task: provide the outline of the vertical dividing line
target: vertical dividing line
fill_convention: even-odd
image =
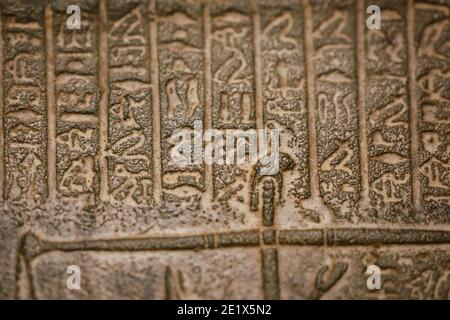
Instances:
[[[48,194],[49,198],[56,196],[56,181],[57,177],[56,172],[56,116],[55,93],[55,73],[54,68],[55,64],[54,49],[53,24],[53,14],[50,2],[45,9],[45,31],[46,53],[46,87],[47,107],[48,137],[48,190]]]
[[[259,6],[256,0],[251,0],[253,31],[254,58],[254,64],[255,68],[254,70],[255,92],[255,115],[256,129],[260,130],[264,129],[264,113],[262,99],[262,76],[261,53],[261,27]],[[264,226],[264,218],[261,214],[261,222]],[[259,140],[259,133],[258,138]]]
[[[99,197],[100,201],[106,201],[108,196],[108,180],[107,153],[108,131],[108,103],[109,97],[108,74],[108,32],[107,9],[107,4],[106,0],[100,0],[99,5],[99,71],[98,80],[101,93],[101,97],[99,107],[98,123],[99,129],[99,162],[100,184]]]
[[[421,194],[420,190],[419,169],[419,159],[418,161],[419,149],[418,122],[418,110],[416,92],[416,59],[415,50],[414,27],[415,20],[414,11],[414,0],[407,0],[407,30],[408,52],[408,69],[409,77],[408,81],[409,85],[410,101],[410,120],[411,160],[411,176],[412,198],[412,203],[416,209],[420,208],[420,200]]]
[[[261,248],[261,258],[263,282],[264,295],[264,299],[272,300],[276,300],[280,299],[279,281],[278,270],[278,252],[276,248],[272,248]]]
[[[0,203],[5,197],[5,166],[4,157],[5,153],[4,136],[4,108],[3,85],[3,51],[4,47],[3,40],[3,9],[4,8],[0,7],[0,72],[0,76],[2,79],[0,86]]]
[[[204,62],[205,68],[204,79],[205,83],[204,90],[204,129],[205,131],[212,128],[212,61],[211,52],[212,48],[211,27],[210,4],[210,0],[206,0],[203,9],[204,37]],[[205,194],[209,199],[213,199],[214,195],[213,176],[213,169],[211,164],[205,163]]]
[[[158,49],[157,45],[158,39],[157,21],[156,0],[149,0],[149,11],[151,16],[149,28],[150,37],[151,55],[150,67],[152,91],[152,133],[153,167],[153,196],[156,204],[160,204],[162,199],[162,186],[161,177],[162,173],[161,162],[161,153],[160,104],[159,79],[159,72]]]
[[[308,129],[309,133],[308,137],[309,143],[309,156],[310,178],[310,182],[311,198],[320,198],[318,167],[317,142],[316,121],[316,106],[315,93],[314,60],[313,32],[312,11],[308,0],[301,0],[304,12],[304,23],[305,55],[306,67],[307,89],[308,119]]]
[[[255,82],[255,91],[256,121],[256,129],[264,129],[264,114],[262,98],[262,66],[261,61],[260,32],[261,28],[259,7],[256,0],[252,0],[251,4],[253,13],[253,34],[254,46]]]
[[[356,2],[356,36],[357,40],[356,51],[357,68],[358,90],[358,105],[359,127],[360,158],[361,176],[361,195],[360,208],[363,210],[369,206],[369,183],[368,160],[368,149],[366,119],[366,80],[365,57],[365,44],[364,1],[358,0]]]
[[[262,88],[261,37],[261,22],[259,6],[257,0],[251,0],[253,28],[254,60],[255,69],[254,73],[255,83],[255,111],[256,128],[260,130],[264,129],[264,109],[262,95]],[[263,284],[264,299],[279,299],[280,297],[279,279],[278,272],[278,250],[276,246],[271,247],[267,247],[263,241],[260,242],[261,265],[261,269]],[[265,225],[264,214],[261,214],[262,225]],[[273,228],[273,220],[268,228]]]

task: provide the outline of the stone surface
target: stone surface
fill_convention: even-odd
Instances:
[[[450,2],[446,0],[401,0],[397,1],[319,0],[71,0],[33,1],[1,0],[0,75],[0,299],[28,298],[107,299],[450,299]],[[194,164],[181,168],[171,162],[172,134],[180,129],[191,134],[200,119],[204,129],[215,129],[225,133],[227,129],[279,129],[281,166],[277,175],[263,176],[258,165]],[[381,268],[382,289],[368,290],[366,268],[374,264]],[[66,267],[77,264],[81,271],[81,290],[68,290]],[[368,5],[381,7],[381,30],[369,30],[366,25]],[[67,6],[77,4],[81,11],[81,30],[67,29]]]

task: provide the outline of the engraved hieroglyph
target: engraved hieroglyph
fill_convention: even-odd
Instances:
[[[265,129],[277,129],[280,133],[280,152],[282,156],[282,160],[292,162],[292,165],[286,164],[277,177],[262,177],[253,182],[254,193],[260,191],[264,198],[263,192],[270,193],[272,198],[264,200],[257,199],[257,205],[259,202],[268,203],[272,208],[259,210],[270,210],[289,211],[294,216],[302,213],[302,200],[310,197],[308,161],[309,152],[308,147],[308,137],[306,77],[303,33],[304,29],[302,12],[299,1],[289,1],[279,4],[269,1],[262,1],[260,5],[259,13],[261,18],[259,35],[261,63],[265,68],[261,68],[261,100],[263,116],[261,118]],[[285,218],[277,214],[276,218],[280,221]],[[259,209],[256,205],[253,209]],[[258,207],[263,208],[263,204]]]
[[[332,208],[334,217],[354,221],[363,213],[358,206],[359,199],[361,195],[358,138],[358,118],[357,105],[355,55],[356,38],[354,25],[356,17],[355,13],[356,9],[355,1],[340,1],[335,4],[329,1],[314,1],[313,14],[314,70],[315,86],[317,142],[319,170],[320,193],[326,205]]]
[[[150,204],[152,193],[152,135],[150,123],[152,107],[150,85],[150,69],[149,26],[146,17],[148,11],[145,2],[138,2],[123,3],[120,8],[109,5],[108,9],[109,17],[108,44],[109,86],[108,117],[108,188],[111,200],[131,204]]]
[[[255,75],[255,27],[251,10],[251,1],[230,1],[225,3],[213,2],[211,6],[211,49],[212,53],[211,60],[212,86],[212,127],[219,130],[230,129],[255,129],[257,113],[256,104]],[[251,197],[251,185],[252,167],[248,165],[215,165],[213,167],[213,189],[214,198],[222,202],[228,202],[230,206],[239,210],[250,207]]]
[[[81,29],[66,31],[66,9],[69,2],[57,1],[53,5],[53,43],[47,44],[51,47],[53,59],[49,64],[53,62],[54,76],[48,81],[54,81],[54,103],[56,130],[56,155],[51,165],[56,165],[56,191],[63,197],[74,197],[82,200],[88,205],[94,205],[98,199],[99,191],[99,175],[98,151],[99,131],[98,124],[100,89],[99,91],[98,58],[98,23],[96,17],[98,13],[98,5],[94,2],[81,2],[77,4],[87,8],[82,11],[81,22]]]
[[[16,201],[27,199],[38,202],[47,196],[46,172],[45,168],[47,163],[47,140],[46,136],[47,128],[45,72],[44,65],[45,58],[44,31],[44,8],[40,7],[30,12],[28,5],[15,7],[10,4],[4,7],[2,24],[3,50],[2,89],[4,94],[2,103],[3,141],[2,155],[4,170],[2,181],[4,198]]]
[[[366,51],[366,114],[370,207],[376,210],[371,210],[370,216],[376,218],[380,216],[392,221],[409,220],[409,213],[421,199],[413,199],[416,195],[413,191],[415,184],[413,170],[411,158],[416,156],[412,147],[412,131],[410,126],[408,110],[412,110],[411,106],[410,89],[408,85],[408,62],[407,13],[404,9],[407,1],[399,1],[395,3],[385,1],[379,3],[383,11],[382,19],[383,29],[366,31],[365,37]]]
[[[0,298],[147,299],[392,299],[450,299],[450,4],[449,0],[341,0],[76,0],[1,1],[0,31]],[[279,131],[279,171],[274,175],[263,175],[263,161],[252,164],[206,163],[197,159],[187,166],[180,166],[170,158],[176,144],[174,133],[187,135],[205,151],[222,138],[225,145],[237,144],[226,133],[240,131],[244,146],[253,143],[247,132],[260,129]],[[80,291],[66,288],[66,267],[77,264],[83,272]],[[366,285],[368,265],[381,267],[382,289],[370,291]],[[381,29],[366,28],[366,7],[374,4],[381,8]],[[66,27],[67,5],[78,5],[81,13],[80,30]],[[203,137],[196,134],[199,125],[213,134]]]
[[[192,2],[188,4],[178,1],[167,2],[161,1],[157,5],[155,14],[158,18],[158,30],[159,84],[161,119],[161,161],[162,197],[172,203],[178,203],[182,206],[195,206],[200,203],[205,187],[205,171],[203,164],[195,164],[182,168],[170,163],[172,146],[171,136],[176,129],[183,129],[188,135],[193,135],[194,121],[203,121],[205,111],[204,94],[205,83],[204,68],[205,63],[204,54],[205,43],[202,19],[203,13],[201,3]]]
[[[437,3],[423,3],[417,5],[417,25],[414,31],[417,61],[416,81],[417,99],[417,111],[420,120],[417,124],[418,128],[417,138],[418,142],[418,158],[420,186],[420,191],[424,206],[429,209],[442,207],[448,211],[450,206],[446,196],[450,193],[449,168],[449,162],[450,150],[448,133],[450,121],[448,114],[450,106],[450,63],[448,57],[448,49],[449,39],[448,34],[450,26],[450,7]]]

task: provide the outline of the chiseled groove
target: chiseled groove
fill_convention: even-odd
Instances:
[[[2,202],[5,196],[5,190],[4,192],[5,184],[5,168],[4,157],[5,153],[4,138],[4,108],[3,85],[3,80],[0,86],[0,203]],[[3,77],[3,9],[4,8],[0,7],[0,73],[0,77],[4,78]]]
[[[160,204],[162,196],[162,186],[161,175],[162,171],[161,158],[160,106],[159,77],[159,71],[158,48],[157,44],[158,40],[157,19],[156,4],[156,0],[149,0],[148,6],[150,15],[151,16],[149,25],[150,43],[150,48],[151,52],[150,57],[150,68],[152,92],[152,139],[153,181],[152,185],[153,191],[153,196],[156,204]]]
[[[304,14],[304,38],[305,54],[307,89],[308,121],[308,131],[309,153],[310,183],[311,198],[320,198],[318,165],[317,144],[316,119],[315,81],[314,74],[314,50],[312,34],[313,34],[312,11],[308,0],[301,0],[301,2]]]
[[[67,252],[74,251],[140,251],[163,250],[196,250],[206,248],[208,244],[203,235],[188,236],[170,237],[136,238],[114,239],[107,240],[103,239],[99,240],[52,242],[53,241],[41,240],[29,232],[24,240],[24,245],[23,249],[27,258],[33,258],[46,252],[55,251],[63,251]]]
[[[261,38],[260,33],[261,24],[260,19],[259,7],[256,0],[251,0],[252,11],[253,29],[254,58],[255,70],[254,72],[255,76],[255,104],[256,110],[255,114],[256,122],[256,129],[264,129],[264,110],[262,98],[262,74],[261,53],[260,42]]]
[[[387,245],[394,244],[403,245],[412,244],[416,245],[433,243],[434,244],[444,244],[450,242],[450,232],[440,231],[412,230],[404,230],[396,229],[398,230],[375,229],[364,229],[355,232],[355,229],[342,229],[340,230],[335,230],[333,241],[335,245],[373,245],[380,244]],[[360,237],[363,232],[364,236]]]
[[[211,39],[211,28],[210,5],[210,0],[205,0],[205,3],[203,9],[204,37],[204,64],[205,68],[204,79],[205,83],[204,96],[204,131],[208,130],[212,128],[212,72],[211,65],[212,61],[211,52],[212,48]],[[205,195],[209,197],[213,197],[214,193],[213,178],[213,169],[211,164],[205,163]]]
[[[412,202],[412,204],[416,209],[420,208],[420,200],[421,194],[420,190],[419,169],[419,161],[418,157],[419,153],[418,115],[417,99],[416,92],[416,56],[415,51],[414,28],[414,23],[415,19],[414,12],[414,0],[407,0],[407,22],[408,62],[409,60],[408,69],[408,80],[409,86],[410,112],[409,116],[410,122],[410,139],[411,171]]]
[[[46,93],[47,101],[48,141],[48,196],[51,197],[56,195],[56,181],[57,177],[56,172],[56,116],[55,93],[55,59],[54,52],[53,21],[53,14],[50,2],[45,9],[45,31],[46,53]]]
[[[357,14],[356,21],[357,24],[356,29],[357,44],[356,48],[357,68],[358,90],[358,111],[360,154],[361,182],[361,195],[360,208],[363,210],[368,207],[370,199],[369,196],[369,183],[368,160],[368,147],[367,138],[366,115],[366,85],[365,62],[365,25],[364,16],[365,12],[364,5],[364,1],[360,0],[356,0],[356,10]]]
[[[449,244],[450,242],[450,231],[427,230],[405,229],[369,229],[342,228],[338,229],[330,230],[326,234],[326,239],[328,243],[337,246],[366,245],[390,245],[394,244],[401,245]],[[317,229],[313,230],[281,230],[279,233],[279,243],[286,245],[306,245],[319,246],[324,244],[325,240],[325,230]]]
[[[245,246],[258,246],[260,243],[260,232],[257,230],[251,230],[249,231],[235,232],[219,234],[217,236],[217,244],[216,242],[217,247],[222,247]]]
[[[98,81],[101,92],[101,96],[99,104],[98,122],[99,142],[99,170],[100,180],[99,199],[106,202],[108,195],[107,146],[108,140],[108,112],[109,104],[108,65],[108,54],[107,5],[106,0],[99,0],[99,61],[99,70]]]
[[[66,251],[141,251],[164,250],[194,250],[239,247],[259,247],[261,243],[260,230],[255,229],[245,231],[192,235],[186,236],[110,239],[75,241],[50,241],[40,239],[31,233],[27,233],[23,240],[23,250],[27,258],[33,258],[46,252],[59,250]],[[440,230],[400,229],[350,228],[338,228],[332,229],[280,230],[277,234],[277,244],[282,245],[313,246],[322,246],[325,240],[335,246],[374,245],[411,245],[450,244],[450,231]]]
[[[325,241],[324,236],[327,230],[317,229],[312,230],[280,230],[278,233],[278,241],[279,245],[300,245],[307,246],[324,245]]]
[[[255,106],[256,110],[255,115],[256,129],[264,129],[264,115],[262,75],[263,73],[261,58],[261,24],[260,9],[257,0],[251,0],[252,13],[253,29],[254,59],[255,73]],[[262,233],[258,232],[253,235],[246,236],[250,239],[253,239],[254,245],[261,245],[260,255],[261,253],[261,269],[263,281],[263,290],[265,299],[279,299],[280,286],[279,286],[277,248],[275,247],[265,247],[265,243],[262,241]],[[262,221],[265,226],[265,216],[263,214]],[[249,240],[246,244],[250,245],[252,244]]]
[[[273,248],[261,248],[261,264],[263,281],[263,285],[264,299],[276,300],[280,298],[279,278],[278,271],[278,254],[277,249]]]

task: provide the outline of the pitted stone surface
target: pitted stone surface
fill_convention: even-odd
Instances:
[[[38,0],[1,0],[0,35],[0,299],[32,298],[37,299],[380,299],[450,299],[450,2],[446,0],[361,1],[357,0]],[[192,136],[199,120],[204,128],[225,134],[227,130],[277,129],[280,134],[280,169],[276,175],[262,176],[259,164],[231,165],[196,163],[180,168],[170,160],[174,145],[171,136],[179,130]],[[367,266],[379,265],[383,284],[380,290],[367,289]],[[81,290],[69,290],[66,285],[68,265],[81,267]],[[381,29],[370,30],[366,25],[368,5],[378,5],[381,10]],[[81,29],[67,29],[68,5],[80,6]]]

